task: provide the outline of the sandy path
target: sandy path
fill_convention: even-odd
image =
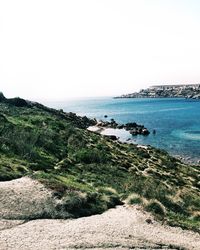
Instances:
[[[72,220],[33,220],[28,222],[9,220],[11,221],[1,220],[0,227],[0,250],[27,250],[32,249],[36,250],[71,249],[119,249],[164,249],[191,249],[200,250],[200,236],[199,234],[177,228],[162,225],[157,222],[153,222],[153,224],[148,224],[145,220],[151,216],[135,207],[131,207],[119,206],[100,215],[96,215]],[[19,189],[20,182],[18,180],[17,184]]]
[[[161,225],[156,222],[149,224],[144,221],[148,215],[139,210],[135,207],[131,208],[121,206],[110,210],[101,215],[97,215],[73,220],[34,220],[12,228],[3,230],[0,233],[0,249],[11,249],[15,250],[22,249],[39,249],[47,250],[54,249],[71,249],[88,248],[103,249],[107,248],[112,249],[128,249],[135,248],[160,249],[165,246],[166,249],[176,249],[183,248],[200,250],[200,235],[189,231],[185,231],[179,228],[174,228]]]

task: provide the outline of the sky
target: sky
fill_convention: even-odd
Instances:
[[[78,97],[107,96],[113,96],[126,93],[130,93],[155,84],[181,84],[200,83],[200,0],[53,0],[12,0],[0,0],[0,90],[8,97],[18,96],[32,100],[63,100]]]

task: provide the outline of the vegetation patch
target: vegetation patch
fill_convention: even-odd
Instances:
[[[146,211],[151,212],[156,216],[159,217],[164,217],[166,214],[166,210],[162,203],[157,200],[150,200],[145,206]]]
[[[146,201],[144,198],[139,195],[135,193],[132,193],[134,194],[129,195],[126,200],[126,203],[130,205],[139,204],[139,205],[143,205],[147,202]]]

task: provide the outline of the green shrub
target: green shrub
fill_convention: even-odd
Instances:
[[[75,153],[75,160],[80,163],[90,164],[93,163],[105,163],[107,160],[107,155],[100,151],[95,148],[94,149],[88,148],[83,148],[81,149]]]
[[[118,195],[117,191],[113,188],[111,187],[102,187],[97,190],[101,193],[103,193],[107,195]]]
[[[166,210],[162,203],[157,200],[150,200],[146,205],[145,207],[146,211],[151,212],[155,215],[158,216],[164,217],[166,213]]]
[[[130,205],[137,204],[144,204],[145,203],[145,199],[143,198],[139,195],[135,193],[134,193],[130,195],[129,195],[126,200],[126,203]]]
[[[108,208],[112,208],[116,206],[116,205],[120,205],[123,204],[120,199],[120,197],[116,190],[110,187],[103,187],[105,188],[100,188],[99,187],[98,192],[104,194],[101,196],[101,200],[105,202],[107,207]]]
[[[178,213],[176,213],[169,211],[167,215],[167,221],[169,225],[174,226],[181,226],[182,228],[197,231],[199,234],[200,232],[200,218],[198,214],[199,213],[192,215],[194,216],[188,216]]]
[[[73,131],[73,134],[72,132],[68,139],[68,147],[73,153],[76,149],[77,150],[84,148],[86,144],[86,140],[85,142],[83,135],[77,130],[78,131]]]
[[[200,212],[196,212],[193,216],[193,219],[199,222],[200,224]]]
[[[63,198],[63,202],[64,206],[68,212],[69,211],[71,213],[75,213],[75,211],[80,209],[84,206],[87,201],[87,195],[84,193],[80,193],[76,192],[78,193],[71,193],[67,195],[67,196]]]
[[[150,158],[150,156],[148,152],[144,150],[140,149],[138,149],[138,153],[139,157],[144,158],[148,158],[146,159]]]
[[[85,216],[89,216],[96,213],[96,214],[101,213],[108,209],[109,205],[109,201],[102,199],[102,197],[99,193],[95,192],[84,193],[80,192],[71,192],[66,195],[62,200],[62,202],[59,208],[59,210],[64,209],[64,211],[69,213],[71,217],[77,218],[78,217]]]
[[[163,205],[167,208],[175,213],[179,213],[181,214],[188,215],[187,211],[184,208],[183,204],[179,201],[175,201],[174,202],[173,197],[166,196],[165,199],[162,200]]]

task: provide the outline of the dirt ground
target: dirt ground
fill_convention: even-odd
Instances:
[[[99,250],[104,249],[115,250],[126,249],[189,249],[200,250],[200,234],[178,228],[162,225],[158,222],[154,221],[150,214],[145,212],[140,208],[136,206],[119,206],[100,215],[96,215],[77,219],[66,219],[68,220],[52,219],[21,220],[17,217],[23,216],[24,212],[26,216],[30,213],[39,213],[45,209],[52,209],[54,202],[52,194],[41,184],[27,177],[24,177],[20,179],[7,182],[0,182],[0,250],[29,250],[33,249],[38,250],[71,249],[92,249]],[[146,222],[147,219],[151,219],[151,223]],[[44,204],[48,200],[48,207]]]

